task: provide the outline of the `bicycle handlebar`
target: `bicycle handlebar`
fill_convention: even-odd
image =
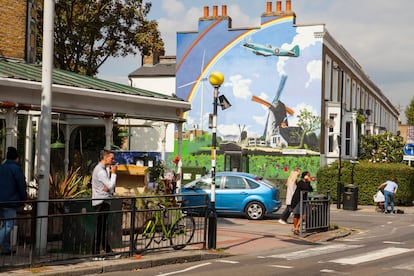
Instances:
[[[146,200],[145,205],[148,210],[149,208],[149,204],[155,204],[155,201],[151,200]],[[167,209],[165,208],[167,207],[163,204],[159,202],[156,203],[159,208],[163,210]],[[176,201],[176,202],[180,207],[183,202],[184,201],[182,201]]]

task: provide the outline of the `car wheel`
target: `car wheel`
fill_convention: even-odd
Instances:
[[[245,211],[245,213],[248,218],[248,219],[255,220],[263,219],[265,213],[265,209],[263,205],[259,202],[251,202],[246,206]]]

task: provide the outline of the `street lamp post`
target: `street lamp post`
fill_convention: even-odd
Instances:
[[[211,163],[212,167],[211,172],[211,180],[212,178],[211,187],[211,208],[209,216],[208,227],[208,249],[216,249],[217,225],[217,216],[215,206],[215,187],[216,165],[216,153],[217,139],[216,135],[217,129],[217,119],[218,97],[219,92],[218,90],[224,80],[224,76],[219,72],[214,72],[210,74],[209,79],[210,84],[214,87],[214,91],[213,112],[211,125],[212,131],[212,138],[211,159]]]
[[[341,165],[342,157],[342,129],[343,109],[343,103],[344,77],[344,73],[342,69],[338,66],[334,69],[341,73],[341,77],[340,96],[340,113],[339,124],[340,122],[339,129],[339,135],[338,148],[339,152],[338,165],[338,172],[337,193],[337,209],[341,209],[342,193],[343,187],[341,179],[341,173],[342,175],[341,169],[342,163]]]

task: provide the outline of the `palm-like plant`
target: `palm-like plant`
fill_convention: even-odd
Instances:
[[[66,176],[61,173],[63,172],[57,172],[49,175],[49,199],[69,199],[82,196],[83,195],[87,195],[89,189],[88,184],[90,180],[91,176],[82,176],[80,173],[80,166],[75,170],[71,169],[67,172]],[[60,213],[64,212],[64,202],[56,202],[50,207]]]
[[[65,199],[78,197],[82,195],[87,193],[88,188],[87,186],[90,180],[90,176],[82,176],[80,173],[80,167],[75,170],[70,169],[64,177],[61,172],[57,172],[49,177],[50,188],[49,189],[49,199]]]

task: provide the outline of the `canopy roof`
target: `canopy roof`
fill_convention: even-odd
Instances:
[[[182,113],[191,109],[191,104],[179,98],[133,87],[96,78],[77,74],[59,69],[53,69],[52,99],[52,111],[62,113],[99,117],[121,117],[168,122],[183,122]],[[29,64],[24,62],[5,59],[0,59],[0,108],[15,108],[25,110],[40,110],[41,104],[42,82],[41,84],[42,70],[41,65]]]

